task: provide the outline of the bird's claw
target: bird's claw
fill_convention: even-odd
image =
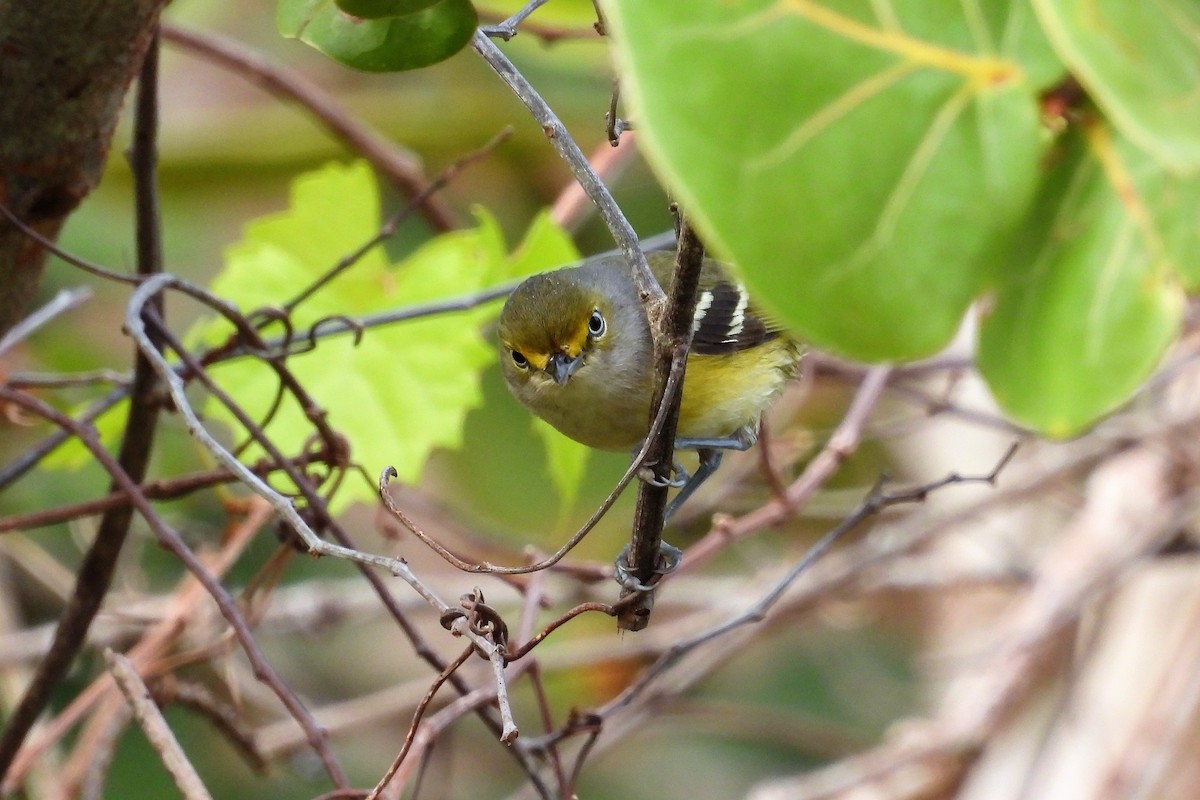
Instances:
[[[644,465],[640,467],[637,473],[638,478],[649,485],[659,488],[665,487],[670,488],[680,488],[686,485],[691,476],[685,467],[678,462],[674,462],[666,476],[659,475],[655,468],[656,465]]]
[[[676,570],[682,561],[683,554],[682,550],[665,542],[660,542],[658,558],[654,570],[654,574],[649,584],[643,584],[632,572],[627,559],[631,547],[627,544],[614,561],[614,577],[623,589],[633,592],[643,593],[652,591],[655,585],[660,581],[661,577]]]

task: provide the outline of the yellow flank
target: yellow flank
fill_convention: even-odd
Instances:
[[[709,355],[693,354],[689,356],[677,434],[681,438],[717,438],[729,436],[744,426],[754,426],[795,370],[798,353],[795,343],[785,337],[779,337],[750,350],[723,355]]]

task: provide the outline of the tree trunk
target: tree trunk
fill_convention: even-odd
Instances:
[[[49,238],[55,238],[66,218],[99,181],[125,92],[139,69],[164,0],[0,0],[0,201],[31,227]],[[47,252],[0,216],[0,335],[21,318],[37,289]]]

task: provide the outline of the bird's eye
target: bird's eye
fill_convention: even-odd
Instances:
[[[511,357],[514,364],[521,369],[527,369],[529,365],[528,359],[520,352],[515,349],[511,351]]]
[[[603,316],[599,310],[594,310],[589,318],[588,329],[590,335],[597,338],[603,336],[606,330],[606,322]]]

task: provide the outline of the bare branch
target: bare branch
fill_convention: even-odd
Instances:
[[[426,177],[417,157],[390,140],[368,125],[328,93],[293,70],[284,69],[272,63],[261,54],[239,43],[215,34],[184,29],[167,23],[161,28],[164,39],[176,46],[244,76],[278,98],[295,102],[311,114],[333,135],[372,164],[375,169],[397,186],[417,198],[421,213],[436,231],[445,231],[459,227],[459,220],[451,208],[437,197],[436,189]]]
[[[482,31],[477,31],[472,41],[472,46],[527,107],[546,135],[550,143],[564,160],[578,181],[596,205],[630,268],[644,303],[652,307],[659,306],[666,298],[651,272],[639,245],[637,236],[612,197],[562,123],[533,87]]]
[[[620,630],[641,631],[648,625],[654,601],[653,584],[661,578],[662,536],[670,475],[674,468],[674,444],[682,394],[682,376],[674,382],[676,388],[668,394],[672,373],[685,374],[688,354],[692,338],[704,248],[695,232],[685,218],[681,218],[675,269],[666,303],[660,316],[651,317],[654,366],[653,414],[665,413],[665,419],[657,434],[647,439],[645,458],[639,463],[653,474],[657,480],[643,482],[639,489],[630,543],[623,556],[631,576],[639,587],[652,587],[650,592],[628,586],[622,586],[621,599],[635,594],[637,598],[623,607],[616,621]]]
[[[90,288],[62,289],[48,302],[7,331],[0,339],[0,356],[25,339],[38,329],[59,315],[80,306],[92,297],[93,293]]]
[[[437,676],[417,706],[401,749],[389,768],[377,784],[366,797],[366,800],[377,800],[401,766],[410,751],[421,720],[440,687],[466,662],[475,651],[473,646],[469,646]]]
[[[153,748],[159,755],[162,762],[186,800],[211,800],[211,796],[151,697],[148,689],[129,660],[110,649],[106,649],[104,654],[111,673],[133,711],[134,718],[139,722]]]

